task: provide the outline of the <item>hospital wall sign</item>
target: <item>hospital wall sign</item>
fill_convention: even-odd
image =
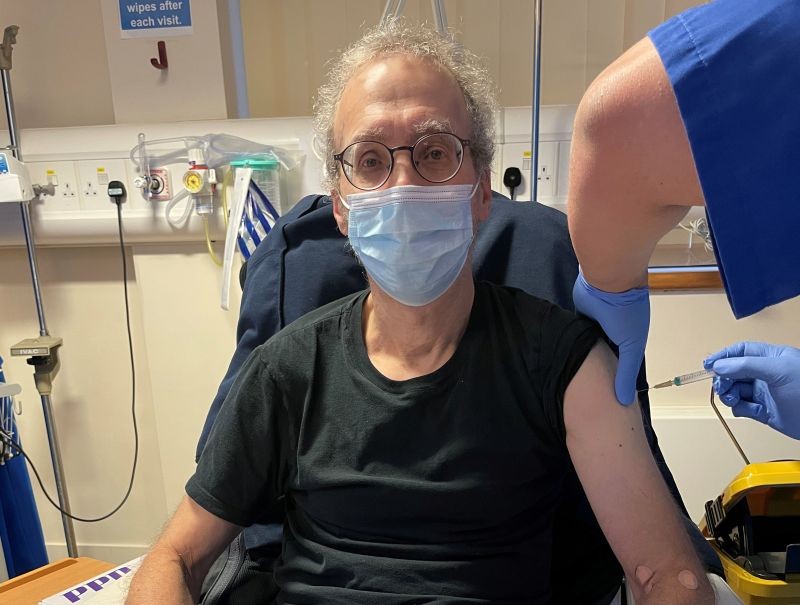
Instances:
[[[192,26],[190,0],[119,0],[120,25],[122,38],[149,37],[157,37],[161,38],[171,36],[187,35],[192,33]]]

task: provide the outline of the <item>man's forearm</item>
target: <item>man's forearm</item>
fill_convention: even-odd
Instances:
[[[187,496],[182,500],[174,514],[133,579],[126,605],[141,605],[157,603],[193,604],[197,602],[203,580],[213,562],[242,528],[226,521],[208,512]]]
[[[126,600],[124,605],[150,605],[154,603],[163,603],[193,605],[199,598],[200,584],[203,579],[193,581],[185,565],[177,553],[167,547],[157,545],[146,557],[134,577]]]
[[[699,568],[691,570],[679,566],[671,569],[662,570],[655,575],[638,590],[633,590],[637,605],[713,605],[715,601],[715,594],[703,570]],[[628,582],[637,582],[636,578],[630,578]]]

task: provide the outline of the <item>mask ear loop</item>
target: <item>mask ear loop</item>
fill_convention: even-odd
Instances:
[[[352,209],[346,200],[346,197],[342,195],[340,191],[338,189],[334,189],[334,191],[339,200],[344,207],[348,210]],[[335,203],[333,196],[331,196],[331,201]]]
[[[715,392],[712,384],[710,392],[710,402],[714,411],[727,433],[746,465],[750,465],[750,462],[728,425],[720,413],[715,403]]]
[[[481,179],[479,178],[476,182],[471,191],[469,198],[471,200],[477,191],[481,183]]]

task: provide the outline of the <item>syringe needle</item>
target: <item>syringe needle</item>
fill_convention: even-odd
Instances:
[[[674,380],[669,380],[656,384],[649,388],[656,389],[658,389],[668,387],[676,385],[675,384]]]
[[[671,380],[653,385],[643,389],[638,389],[637,392],[639,393],[654,389],[658,389],[667,387],[674,386],[675,383]]]

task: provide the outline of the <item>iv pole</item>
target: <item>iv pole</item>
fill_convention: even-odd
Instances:
[[[23,228],[39,326],[39,337],[25,340],[13,346],[11,350],[12,356],[26,356],[28,364],[34,366],[34,381],[41,398],[50,452],[66,542],[68,557],[77,557],[78,555],[72,519],[68,515],[70,509],[51,397],[52,383],[59,368],[58,348],[62,343],[62,338],[50,336],[47,327],[41,294],[30,213],[29,200],[20,202]],[[12,65],[11,57],[19,26],[13,25],[5,28],[2,45],[0,45],[0,68],[10,139],[9,149],[17,160],[22,161],[22,155],[17,134],[13,99],[11,91],[10,72]],[[42,188],[38,188],[37,195],[42,192]]]
[[[530,175],[531,191],[531,202],[538,202],[538,164],[539,142],[540,112],[541,54],[542,22],[542,0],[534,0],[534,35],[533,68],[532,131],[532,151]]]

